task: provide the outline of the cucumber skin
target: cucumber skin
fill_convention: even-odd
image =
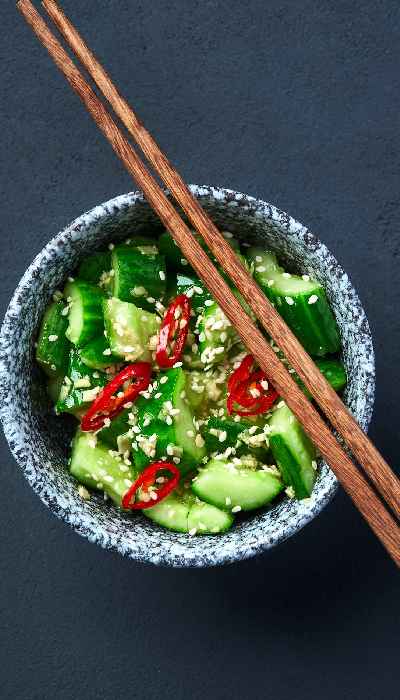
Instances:
[[[61,313],[65,307],[64,302],[60,301],[51,304],[47,309],[43,318],[38,338],[36,350],[36,360],[49,377],[63,376],[65,374],[68,364],[70,344],[65,335],[68,325],[68,318]],[[57,341],[51,342],[47,339],[51,335],[58,335]]]
[[[104,322],[102,306],[104,295],[100,288],[90,283],[78,279],[73,282],[69,282],[66,286],[64,293],[65,298],[72,297],[72,307],[79,303],[78,313],[82,316],[82,324],[79,330],[72,327],[71,322],[74,323],[74,318],[75,308],[70,309],[69,318],[69,324],[66,333],[67,338],[76,346],[81,347],[85,345],[94,337],[103,333],[104,329]]]
[[[129,415],[132,409],[123,409],[119,414],[112,419],[110,424],[108,427],[104,427],[96,434],[99,440],[111,449],[116,450],[118,449],[118,445],[117,438],[127,432],[130,428],[129,421]]]
[[[114,272],[113,285],[113,296],[118,298],[122,301],[129,302],[140,308],[150,311],[154,311],[154,303],[148,302],[147,298],[153,298],[160,301],[164,298],[166,286],[166,270],[164,257],[160,255],[149,255],[141,253],[139,249],[134,247],[125,245],[115,248],[112,254],[112,264]],[[132,291],[135,287],[142,287],[146,289],[146,294],[135,296]],[[160,278],[160,272],[164,279]]]
[[[205,301],[212,299],[212,297],[202,281],[194,273],[192,274],[177,273],[176,291],[176,295],[185,294],[196,287],[203,290],[201,294],[195,292],[189,295],[191,302],[192,309],[197,313],[204,309]]]
[[[113,365],[121,362],[121,358],[115,355],[104,355],[105,350],[109,349],[109,344],[103,333],[102,335],[92,339],[88,344],[81,348],[80,355],[83,363],[92,369],[99,370],[103,370]]]
[[[302,478],[301,473],[298,469],[297,462],[291,451],[287,446],[281,435],[270,436],[270,446],[277,464],[281,472],[284,483],[294,488],[295,495],[298,500],[307,498],[311,495],[313,485],[308,489]]]
[[[259,461],[267,464],[268,450],[267,446],[256,448],[249,446],[245,443],[240,441],[239,436],[242,432],[248,429],[251,425],[242,421],[238,422],[229,419],[223,420],[216,417],[210,417],[207,422],[202,428],[202,435],[204,439],[206,449],[208,454],[215,452],[222,452],[228,447],[234,447],[238,441],[242,443],[236,449],[235,457],[239,457],[245,454],[251,454]],[[223,430],[227,432],[227,439],[221,443],[218,437],[210,433],[211,429]]]
[[[309,354],[319,356],[336,353],[340,350],[341,344],[339,332],[336,320],[330,307],[324,290],[320,284],[311,280],[305,281],[297,275],[292,275],[290,280],[283,277],[285,270],[278,265],[275,255],[258,248],[250,248],[247,254],[248,262],[254,270],[254,277],[258,284],[297,337]],[[319,298],[312,304],[307,303],[313,294]],[[262,271],[257,270],[259,263],[257,256],[261,261]],[[274,285],[268,286],[268,280],[274,279]],[[293,304],[287,303],[288,298],[294,300]]]
[[[180,368],[172,368],[158,377],[167,376],[168,380],[165,384],[159,383],[150,400],[140,396],[136,403],[139,427],[142,435],[149,436],[157,433],[156,455],[154,459],[147,457],[140,448],[133,451],[133,455],[137,469],[142,469],[156,459],[166,455],[166,449],[169,443],[183,448],[181,462],[177,465],[183,475],[198,466],[205,454],[205,449],[196,447],[193,438],[188,438],[184,432],[188,429],[192,429],[196,433],[193,423],[193,416],[189,406],[180,397],[181,392],[185,391],[186,385],[186,373]],[[178,407],[182,413],[173,419],[172,425],[167,425],[164,421],[159,419],[159,414],[162,409],[163,403],[170,400],[174,408]],[[158,393],[162,394],[157,400],[154,395]],[[149,425],[143,425],[149,420]]]
[[[316,451],[313,444],[304,431],[301,425],[286,405],[282,407],[275,409],[269,421],[270,428],[269,439],[270,448],[282,475],[283,482],[294,489],[296,498],[300,500],[311,496],[316,477],[316,473],[311,463],[316,459]]]
[[[272,288],[264,287],[263,290],[308,353],[317,357],[338,352],[341,346],[340,338],[336,321],[328,303],[324,289],[318,286],[314,292],[295,296],[293,305],[287,304],[285,296],[280,295]],[[318,295],[318,302],[309,305],[308,300],[314,294]]]
[[[315,360],[315,364],[334,390],[339,393],[346,385],[347,381],[346,371],[341,361],[336,359],[321,358]],[[311,398],[311,394],[297,374],[293,373],[292,376],[308,398]]]
[[[98,284],[103,273],[108,272],[111,268],[111,251],[105,251],[103,252],[96,252],[84,259],[78,269],[78,273],[77,277],[80,279],[93,284]]]

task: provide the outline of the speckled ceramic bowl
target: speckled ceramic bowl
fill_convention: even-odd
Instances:
[[[275,546],[295,533],[316,516],[332,498],[337,488],[337,480],[324,462],[320,464],[315,489],[310,500],[301,502],[285,499],[244,519],[238,519],[232,530],[224,535],[195,537],[172,533],[155,525],[141,515],[133,517],[124,514],[95,494],[88,502],[79,497],[76,483],[69,475],[66,465],[72,425],[67,417],[55,417],[47,398],[40,372],[34,363],[34,341],[40,319],[54,291],[60,288],[82,258],[102,245],[159,224],[140,193],[130,193],[118,197],[85,213],[47,244],[24,275],[13,296],[1,330],[0,380],[1,416],[7,441],[29,483],[52,512],[90,540],[139,561],[176,566],[210,566],[247,558]],[[192,186],[192,190],[218,225],[233,232],[239,239],[262,244],[274,250],[293,269],[309,273],[320,281],[326,290],[341,330],[344,359],[349,379],[345,401],[363,429],[367,429],[372,413],[374,393],[374,355],[368,322],[357,295],[348,278],[326,247],[304,227],[285,213],[264,202],[233,191],[208,187]]]

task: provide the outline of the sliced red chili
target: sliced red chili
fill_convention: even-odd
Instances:
[[[251,355],[247,355],[243,360],[238,368],[233,372],[228,381],[228,386],[227,409],[229,414],[235,413],[241,416],[250,416],[264,413],[269,410],[278,397],[277,392],[271,386],[266,389],[262,386],[262,382],[267,380],[265,373],[261,369],[250,371],[254,363],[254,359]]]
[[[156,351],[156,360],[160,368],[170,368],[180,359],[187,339],[191,309],[191,301],[186,295],[182,294],[175,298],[168,308],[164,316],[159,333]]]
[[[126,402],[134,401],[140,392],[145,390],[149,386],[151,375],[151,363],[140,362],[129,365],[120,372],[107,384],[96,398],[82,419],[81,426],[82,431],[92,431],[102,428],[107,418],[111,419],[121,412]],[[122,389],[121,396],[116,395]]]
[[[124,509],[137,510],[142,510],[152,507],[160,502],[174,490],[178,484],[180,476],[180,471],[173,463],[158,461],[145,468],[138,478],[124,495],[122,501],[122,506]],[[171,473],[172,477],[162,484],[159,489],[149,490],[156,482],[157,474],[162,471],[167,471]],[[136,495],[139,489],[143,489],[142,490],[142,500],[132,502],[133,497]],[[145,493],[147,496],[146,500],[143,499]]]

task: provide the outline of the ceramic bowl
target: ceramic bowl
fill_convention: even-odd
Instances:
[[[74,419],[55,416],[47,399],[42,376],[34,361],[34,343],[41,317],[54,292],[61,287],[84,256],[111,241],[122,239],[134,232],[160,229],[160,224],[139,192],[119,196],[85,213],[49,242],[25,273],[12,298],[3,323],[0,340],[0,386],[1,414],[5,435],[15,458],[33,489],[52,512],[89,540],[138,561],[180,567],[189,566],[204,567],[247,558],[276,546],[297,532],[320,512],[332,498],[338,486],[336,478],[324,462],[320,462],[316,485],[311,499],[301,502],[284,498],[274,505],[237,520],[232,530],[223,535],[194,537],[170,532],[155,525],[142,515],[132,516],[124,514],[95,494],[87,502],[78,495],[77,484],[68,474],[67,459]],[[348,384],[344,400],[363,430],[367,429],[372,414],[374,394],[374,357],[371,336],[365,313],[349,278],[326,247],[302,225],[270,204],[230,190],[192,185],[192,191],[220,228],[230,230],[242,241],[255,242],[274,250],[291,269],[307,273],[318,279],[325,288],[340,327]]]

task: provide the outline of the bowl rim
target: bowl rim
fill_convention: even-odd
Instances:
[[[149,551],[145,553],[126,549],[117,537],[112,543],[102,537],[95,528],[91,531],[63,506],[62,498],[58,503],[59,494],[40,488],[27,468],[23,438],[16,439],[15,426],[11,425],[7,409],[2,399],[0,407],[0,418],[5,436],[14,457],[32,488],[42,501],[57,517],[66,522],[79,534],[107,549],[113,549],[137,561],[181,567],[196,566],[213,566],[246,559],[278,545],[299,531],[319,514],[332,499],[338,489],[338,479],[329,469],[323,487],[320,491],[318,500],[311,508],[304,504],[275,538],[259,538],[256,542],[250,543],[238,537],[234,547],[221,547],[211,559],[203,554],[200,562],[195,550],[188,550],[179,556],[163,551],[162,555]],[[367,430],[372,416],[375,390],[375,359],[370,329],[363,306],[348,276],[325,244],[294,218],[263,200],[227,188],[199,185],[188,185],[196,197],[208,196],[227,204],[244,202],[258,212],[261,217],[286,228],[297,235],[307,236],[307,243],[317,245],[324,257],[324,265],[329,265],[336,275],[345,278],[352,293],[351,303],[363,317],[368,345],[368,393],[365,397],[360,424],[363,430]],[[12,387],[8,383],[9,378],[5,368],[5,340],[14,326],[18,296],[30,282],[35,272],[48,262],[48,255],[61,241],[65,236],[74,236],[74,232],[87,228],[95,221],[104,218],[116,209],[120,210],[146,201],[140,191],[132,191],[114,197],[80,215],[51,239],[36,256],[23,275],[13,294],[6,312],[0,332],[0,396],[4,399]]]

